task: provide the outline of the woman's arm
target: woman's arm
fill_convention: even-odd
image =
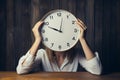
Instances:
[[[39,28],[40,28],[43,22],[41,21],[40,21],[36,23],[32,30],[34,35],[35,40],[31,48],[30,49],[30,53],[35,56],[39,46],[41,42],[42,38],[39,32]]]
[[[33,67],[34,60],[36,57],[36,53],[37,55],[38,48],[41,42],[41,37],[39,31],[39,29],[43,22],[41,21],[40,21],[36,23],[32,30],[34,35],[35,40],[29,51],[25,54],[27,55],[24,55],[24,56],[20,58],[17,68],[17,73],[19,74],[23,74],[27,73],[31,71]],[[38,58],[38,60],[39,60],[39,59]]]
[[[85,58],[81,56],[79,59],[80,64],[89,72],[93,74],[100,75],[102,71],[102,66],[99,58],[98,53],[94,54],[87,44],[87,43],[84,37],[84,32],[86,29],[85,25],[84,24],[81,20],[78,19],[77,23],[80,27],[80,35],[79,40],[83,49],[85,56]]]
[[[35,40],[29,51],[31,52],[29,53],[33,56],[35,56],[38,50],[39,44],[40,46],[41,40],[42,38],[40,34],[39,29],[41,26],[43,22],[42,21],[38,21],[35,25],[32,30],[34,35]],[[27,63],[25,61],[21,64],[25,65]]]
[[[78,19],[77,23],[80,27],[80,35],[79,40],[82,46],[86,59],[89,60],[95,57],[94,53],[93,53],[87,44],[87,43],[84,37],[84,32],[86,29],[86,28],[83,22],[79,19]]]
[[[86,59],[89,60],[95,57],[94,53],[93,53],[87,44],[85,39],[84,38],[79,40],[82,46]]]

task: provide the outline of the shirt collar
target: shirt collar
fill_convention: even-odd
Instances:
[[[64,65],[67,65],[69,61],[67,57],[66,56],[60,68],[61,69],[62,69],[66,66]]]

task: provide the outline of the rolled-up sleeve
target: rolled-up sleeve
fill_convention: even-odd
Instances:
[[[35,56],[31,55],[29,50],[27,53],[27,54],[21,57],[18,63],[18,65],[16,69],[17,73],[20,74],[25,74],[31,71],[33,67],[33,65],[32,65],[34,62]],[[23,62],[25,62],[25,64],[23,66]]]
[[[89,72],[93,74],[100,75],[102,72],[102,65],[99,57],[98,52],[95,52],[95,55],[97,55],[93,58],[89,60],[86,60],[85,57],[81,57],[79,58],[79,62],[81,65],[82,67],[83,65],[83,69],[84,68]]]

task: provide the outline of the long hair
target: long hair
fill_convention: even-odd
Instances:
[[[72,63],[74,59],[75,58],[77,53],[75,47],[72,48],[66,51],[65,52],[63,57],[67,57],[67,58],[70,64],[71,63]],[[54,62],[53,63],[56,61],[56,57],[55,52],[51,50],[48,48],[45,49],[47,54],[50,61],[50,62]]]

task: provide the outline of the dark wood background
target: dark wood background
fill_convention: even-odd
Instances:
[[[87,29],[86,38],[90,46],[94,51],[98,51],[103,65],[103,73],[120,71],[120,0],[1,0],[0,3],[0,70],[2,71],[11,70],[15,70],[17,64],[20,57],[24,54],[25,54],[32,44],[33,40],[33,36],[31,30],[33,26],[37,21],[41,19],[43,15],[49,11],[55,9],[64,9],[69,11],[82,20],[86,24],[88,28]]]

